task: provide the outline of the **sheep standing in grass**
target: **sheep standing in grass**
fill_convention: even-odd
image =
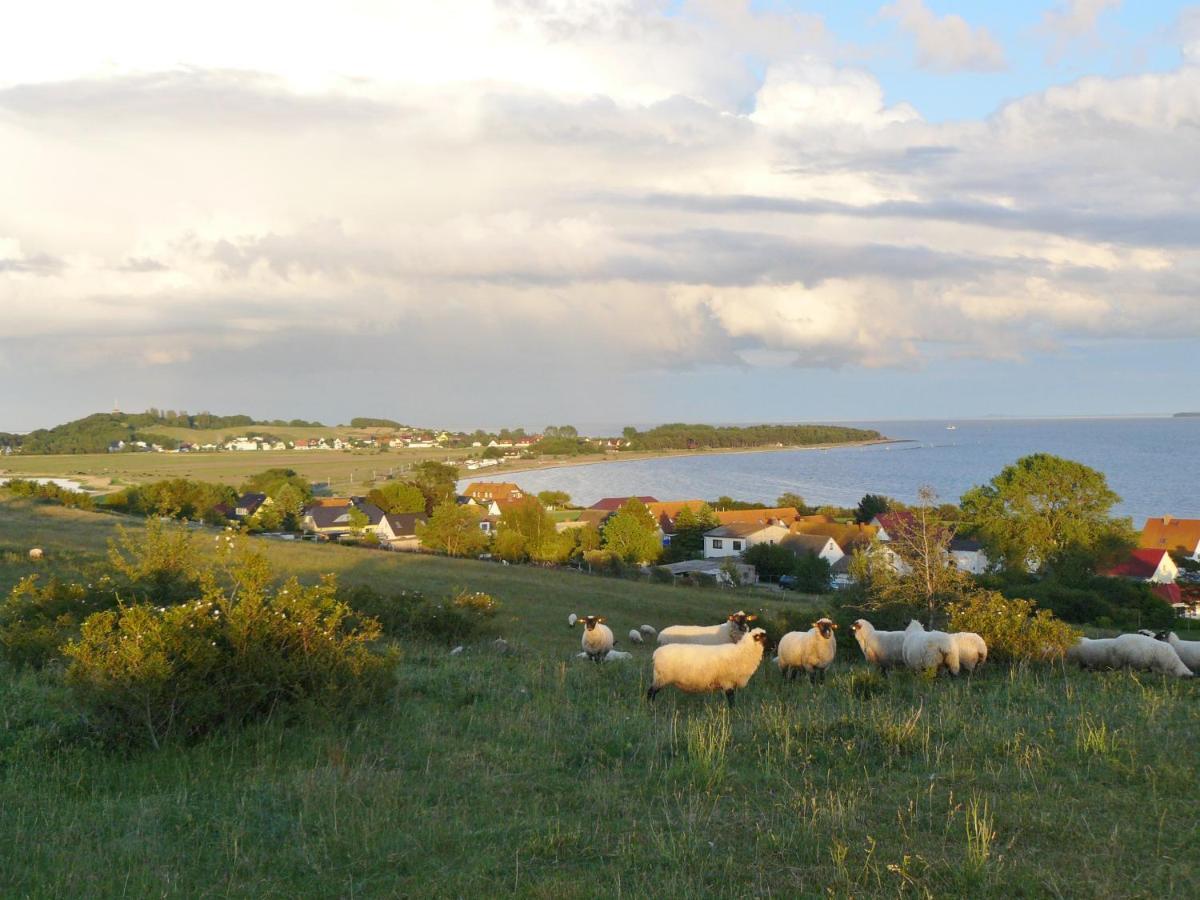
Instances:
[[[670,644],[659,647],[653,654],[653,681],[647,692],[648,700],[653,701],[657,693],[667,686],[673,686],[686,693],[702,693],[720,690],[725,692],[728,704],[733,707],[735,690],[743,688],[761,664],[766,641],[766,632],[760,628],[754,628],[741,642],[716,645],[690,644]]]
[[[1093,639],[1082,637],[1066,651],[1066,660],[1079,664],[1080,668],[1091,669],[1113,668],[1114,664],[1112,655],[1115,639]]]
[[[779,640],[777,663],[784,678],[794,679],[801,669],[809,675],[810,683],[819,679],[823,683],[826,670],[834,661],[836,650],[835,630],[838,626],[828,618],[822,618],[813,623],[813,627],[807,632],[794,631],[786,634]]]
[[[855,637],[868,663],[875,666],[885,675],[890,668],[904,666],[903,648],[905,631],[883,631],[875,629],[871,623],[864,619],[858,619],[851,625]]]
[[[584,616],[578,620],[585,625],[581,641],[582,649],[594,662],[599,663],[614,647],[614,636],[611,630],[605,623],[606,618],[595,616]]]
[[[629,633],[629,638],[632,644],[639,644],[643,643],[643,634],[637,629],[631,629]]]
[[[982,637],[976,633],[970,632],[960,632],[949,634],[958,651],[960,668],[973,672],[987,661],[988,649],[986,643]]]
[[[576,613],[571,613],[568,617],[568,627],[574,627],[578,620]]]
[[[44,555],[44,551],[40,548],[31,548],[28,553],[28,556],[31,561],[37,561],[43,559]]]
[[[656,637],[658,632],[652,625],[644,624],[638,629],[644,637]]]
[[[1167,633],[1161,633],[1156,636],[1158,640],[1164,641],[1174,648],[1181,660],[1193,673],[1200,674],[1200,641],[1182,641],[1174,631]]]
[[[947,633],[939,631],[926,631],[920,621],[912,620],[904,631],[903,654],[905,665],[912,671],[923,671],[932,669],[939,673],[943,668],[953,676],[959,675],[960,666],[957,646]]]
[[[661,645],[681,643],[688,644],[704,644],[713,645],[739,642],[748,629],[748,623],[756,619],[756,615],[748,615],[743,610],[728,616],[726,622],[711,626],[673,625],[663,629],[657,636],[657,642]]]
[[[1175,650],[1170,644],[1139,634],[1123,634],[1113,640],[1111,659],[1117,668],[1126,668],[1149,671],[1179,677],[1193,677],[1191,670],[1184,664]]]

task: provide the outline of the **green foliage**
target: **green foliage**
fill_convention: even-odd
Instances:
[[[1142,628],[1160,629],[1170,627],[1175,619],[1174,610],[1151,590],[1148,584],[1125,579],[1094,576],[1085,580],[1068,582],[1056,577],[1040,579],[1028,576],[986,577],[985,583],[998,589],[1008,597],[1027,597],[1033,599],[1040,607],[1051,611],[1060,618],[1069,622],[1126,630]]]
[[[503,559],[515,561],[530,557],[541,560],[547,558],[547,553],[553,554],[556,536],[555,524],[536,497],[527,496],[505,508],[499,520],[495,552]]]
[[[803,497],[793,492],[785,492],[778,497],[775,503],[776,507],[783,508],[791,507],[796,509],[802,514],[806,514],[810,511]]]
[[[1034,662],[1061,658],[1068,648],[1078,640],[1080,632],[1057,618],[1047,609],[1038,609],[1034,600],[1006,597],[996,591],[980,591],[948,606],[950,630],[958,632],[974,632],[980,635],[988,646],[989,660],[1016,662]]]
[[[854,519],[857,523],[864,524],[868,523],[876,516],[888,512],[891,508],[891,501],[886,496],[868,493],[863,496],[855,510]]]
[[[384,635],[399,639],[420,639],[449,644],[476,638],[486,632],[501,607],[501,603],[489,594],[460,589],[444,599],[432,599],[417,591],[402,591],[386,595],[365,584],[343,592],[339,595],[359,614],[378,621]]]
[[[356,505],[352,505],[349,509],[348,514],[348,525],[352,532],[363,532],[370,524],[370,517]]]
[[[502,459],[505,454],[503,449],[499,447],[489,446],[484,449],[481,455],[483,459]]]
[[[378,418],[356,417],[351,419],[350,426],[354,428],[389,428],[395,430],[399,430],[404,427],[401,423],[385,418]]]
[[[393,684],[395,654],[374,649],[381,628],[374,620],[354,616],[349,606],[337,599],[333,576],[311,587],[292,579],[273,592],[267,588],[268,573],[247,578],[236,591],[222,591],[210,582],[200,598],[174,607],[160,607],[139,603],[92,615],[83,624],[80,638],[64,648],[70,663],[65,676],[95,733],[104,741],[148,743],[156,747],[169,738],[194,739],[221,725],[238,724],[306,706],[326,712],[344,711],[383,697]]]
[[[562,425],[558,426],[547,426],[543,431],[544,438],[566,438],[573,439],[579,437],[577,429],[571,425]]]
[[[572,436],[562,436],[554,437],[547,435],[528,448],[530,452],[541,455],[566,456],[572,456],[597,453],[597,445],[585,439]]]
[[[140,533],[118,525],[116,539],[109,543],[108,554],[109,571],[105,573],[112,579],[116,591],[125,600],[143,601],[161,605],[174,604],[196,597],[202,572],[199,550],[192,535],[182,527],[151,518]],[[232,532],[214,536],[217,544],[233,542]]]
[[[240,488],[241,493],[252,492],[265,494],[276,501],[286,486],[301,496],[301,505],[312,498],[313,494],[311,483],[306,478],[289,468],[275,467],[249,477]]]
[[[662,545],[657,533],[657,524],[644,503],[632,497],[611,517],[607,520],[603,528],[604,547],[624,562],[632,564],[652,563],[657,561],[662,552]]]
[[[130,514],[210,521],[214,523],[224,520],[215,510],[219,505],[234,506],[238,494],[228,486],[182,478],[162,480],[143,485],[126,488],[118,493],[107,496],[104,501],[109,508]]]
[[[92,496],[85,492],[68,489],[50,482],[42,483],[33,480],[12,478],[3,487],[16,496],[25,497],[69,507],[89,510],[95,507]]]
[[[418,523],[415,530],[425,549],[453,556],[466,557],[477,556],[488,547],[488,537],[479,527],[479,514],[474,507],[459,505],[451,499],[438,505],[426,523]]]
[[[723,495],[714,500],[706,504],[716,511],[728,511],[737,510],[758,509],[763,507],[763,503],[756,501],[749,501],[737,500],[728,496]]]
[[[564,491],[552,490],[546,490],[538,493],[537,498],[547,509],[557,509],[569,507],[571,500],[570,495]]]
[[[664,561],[673,562],[702,558],[704,547],[703,536],[705,532],[718,526],[719,522],[711,506],[704,504],[696,511],[688,507],[683,508],[675,518],[675,532],[672,536],[670,544],[664,549]]]
[[[680,424],[676,423],[656,427],[644,432],[626,429],[625,435],[631,442],[629,449],[636,451],[757,447],[778,444],[789,446],[801,446],[876,440],[882,438],[878,431],[826,425],[762,425],[743,427]]]
[[[458,470],[456,466],[431,460],[426,460],[414,466],[410,474],[409,481],[420,489],[426,500],[425,512],[432,513],[436,506],[447,501],[453,502],[456,495],[456,486],[458,478]]]
[[[990,559],[1011,570],[1023,570],[1028,564],[1039,570],[1066,563],[1073,569],[1080,569],[1079,560],[1094,559],[1113,551],[1113,543],[1127,540],[1132,528],[1128,520],[1109,519],[1110,508],[1121,499],[1108,487],[1104,474],[1083,464],[1040,452],[1023,458],[999,472],[988,484],[970,489],[962,498],[963,519],[983,543]]]
[[[792,572],[795,578],[793,589],[801,592],[813,594],[821,594],[828,593],[831,588],[832,573],[830,564],[824,559],[812,553],[805,553],[797,556],[795,565]]]
[[[65,582],[53,578],[43,584],[35,574],[21,580],[0,604],[0,653],[6,661],[18,667],[27,666],[41,668],[57,656],[62,645],[77,634],[82,621],[93,613],[109,609],[116,605],[117,599],[111,579],[103,578],[97,585]]]
[[[784,575],[794,574],[798,560],[797,554],[782,544],[760,543],[746,549],[742,555],[744,561],[754,566],[760,578],[773,581]]]
[[[414,513],[424,513],[426,509],[426,499],[420,488],[413,483],[396,481],[387,483],[370,491],[365,499],[389,514]]]

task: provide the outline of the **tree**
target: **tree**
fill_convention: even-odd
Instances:
[[[815,554],[805,553],[798,556],[792,573],[795,578],[794,589],[806,593],[822,594],[830,592],[832,573],[831,567],[827,560]]]
[[[703,536],[705,532],[718,526],[719,522],[712,508],[707,504],[702,504],[697,511],[685,506],[677,515],[674,523],[675,531],[665,552],[668,561],[679,561],[700,558],[704,550]]]
[[[351,530],[360,533],[364,531],[370,524],[370,519],[365,513],[356,506],[351,505],[348,514],[348,523]]]
[[[447,501],[453,501],[456,495],[456,486],[458,478],[458,469],[454,465],[442,463],[432,460],[428,460],[415,465],[410,481],[420,489],[426,500],[426,511],[431,513],[435,507]]]
[[[801,514],[805,514],[808,509],[803,497],[793,492],[785,492],[778,497],[776,501],[776,506],[781,508],[792,507],[797,509]]]
[[[453,556],[475,556],[483,552],[488,543],[488,536],[480,529],[478,507],[460,506],[452,499],[437,505],[428,521],[417,525],[417,534],[425,548]]]
[[[297,487],[290,483],[281,486],[276,493],[272,506],[278,510],[280,518],[280,527],[286,530],[293,531],[299,528],[301,516],[306,498]]]
[[[520,536],[524,554],[538,558],[543,558],[542,554],[556,534],[554,522],[536,498],[527,496],[504,509],[500,519],[498,536],[511,533]]]
[[[1040,453],[1026,456],[1001,471],[989,483],[967,491],[962,498],[963,521],[983,543],[990,559],[1013,571],[1043,570],[1071,560],[1097,558],[1131,530],[1130,520],[1112,520],[1108,513],[1120,499],[1108,486],[1104,474],[1083,464],[1048,454]]]
[[[797,556],[792,550],[780,544],[766,543],[759,543],[748,548],[742,555],[743,560],[747,563],[754,566],[759,577],[768,580],[777,580],[780,576],[793,574],[797,563]]]
[[[518,532],[511,530],[500,530],[495,536],[492,543],[492,552],[495,557],[510,562],[523,562],[529,558],[529,549],[525,537]]]
[[[289,486],[301,494],[305,502],[312,497],[312,488],[309,481],[292,469],[278,467],[269,469],[248,478],[240,488],[243,493],[251,492],[262,493],[275,499],[277,494],[285,486]]]
[[[571,501],[570,495],[562,491],[546,490],[538,493],[537,498],[545,507],[551,509],[568,507]]]
[[[406,482],[389,482],[378,488],[374,489],[368,493],[367,500],[388,514],[417,513],[425,512],[426,506],[425,497],[420,488],[414,484]]]
[[[891,503],[888,498],[882,495],[867,493],[861,499],[855,511],[854,519],[857,523],[866,524],[878,515],[888,512],[891,508]]]
[[[636,499],[630,499],[608,520],[603,529],[604,546],[622,560],[629,563],[651,563],[657,561],[662,552],[662,545],[657,533],[657,525],[646,506]]]
[[[482,459],[502,459],[504,456],[504,450],[498,447],[488,446],[483,451],[481,455]]]

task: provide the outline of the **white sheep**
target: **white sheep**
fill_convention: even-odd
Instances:
[[[988,649],[986,643],[982,637],[976,633],[970,632],[949,633],[958,651],[960,668],[973,672],[987,661]]]
[[[629,652],[614,650],[609,651],[600,658],[597,662],[608,662],[629,660],[633,658],[633,654]],[[576,654],[576,658],[583,659],[591,659],[590,654],[582,651]]]
[[[43,559],[44,555],[44,551],[40,548],[30,548],[28,554],[29,560],[35,561]]]
[[[1193,677],[1193,673],[1182,661],[1172,645],[1140,634],[1124,634],[1114,639],[1112,650],[1112,659],[1115,667],[1143,670],[1181,677]]]
[[[1200,641],[1184,641],[1178,638],[1177,633],[1172,632],[1157,635],[1157,640],[1164,641],[1172,646],[1183,663],[1195,673],[1200,673]]]
[[[568,627],[574,627],[578,620],[576,613],[571,613],[568,617]]]
[[[653,626],[646,624],[642,624],[639,629],[643,636],[648,637],[656,637],[658,632]]]
[[[795,631],[785,634],[779,641],[776,661],[784,678],[794,679],[801,669],[808,673],[810,682],[814,682],[819,678],[823,683],[826,669],[833,663],[836,651],[835,630],[838,626],[828,618],[822,618],[813,623],[813,627],[807,632]]]
[[[647,692],[648,700],[653,701],[657,693],[667,686],[673,686],[687,693],[700,693],[724,690],[729,706],[733,706],[735,691],[745,686],[761,663],[767,635],[762,628],[754,628],[744,641],[714,645],[692,644],[670,644],[659,647],[653,654],[653,681]]]
[[[914,671],[924,671],[930,669],[940,672],[943,668],[955,677],[959,674],[960,666],[957,647],[949,634],[939,631],[926,631],[920,621],[912,620],[906,629],[903,647],[903,655],[906,667]]]
[[[850,626],[867,662],[875,666],[885,675],[890,668],[904,666],[903,648],[905,631],[883,631],[875,629],[871,623],[864,619],[858,619]]]
[[[728,616],[726,622],[713,626],[673,625],[663,629],[657,636],[657,642],[661,645],[682,643],[687,644],[702,644],[713,645],[739,642],[747,630],[749,622],[755,620],[758,616],[746,614],[743,610]]]
[[[629,638],[632,643],[637,644],[643,643],[643,634],[637,629],[631,629],[629,633]]]
[[[1115,640],[1111,638],[1095,639],[1080,637],[1078,641],[1066,651],[1066,660],[1077,663],[1081,668],[1088,669],[1110,668],[1114,666],[1113,657],[1113,647]]]
[[[581,641],[582,649],[594,662],[599,663],[614,647],[614,635],[610,628],[605,624],[606,618],[589,615],[577,620],[585,625]]]

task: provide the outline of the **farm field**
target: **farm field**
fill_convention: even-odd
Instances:
[[[276,570],[308,578],[327,572],[383,590],[486,590],[504,604],[492,633],[452,658],[443,646],[405,644],[395,694],[386,705],[352,721],[271,722],[190,745],[120,755],[82,742],[60,687],[46,676],[0,669],[0,895],[9,896],[663,896],[1029,896],[1148,897],[1200,895],[1194,747],[1200,728],[1197,684],[1157,676],[995,667],[969,679],[929,681],[902,673],[883,680],[865,671],[857,650],[842,649],[825,685],[784,684],[766,662],[730,712],[720,696],[686,697],[668,691],[646,704],[650,647],[632,647],[633,662],[598,666],[573,659],[580,633],[564,626],[568,611],[605,613],[619,638],[637,624],[713,620],[732,604],[817,613],[812,597],[793,601],[597,578],[560,571],[263,540]],[[0,501],[0,589],[30,571],[67,574],[100,557],[121,518],[12,501]],[[36,543],[48,552],[40,566],[22,554]],[[500,633],[513,649],[499,656],[489,642]]]
[[[405,449],[385,452],[361,451],[262,451],[195,453],[140,453],[41,455],[14,455],[0,458],[0,474],[15,476],[45,476],[77,479],[92,489],[107,491],[124,485],[181,477],[238,486],[250,475],[275,467],[291,468],[307,478],[317,487],[335,492],[366,492],[371,486],[424,460],[459,462],[471,455],[467,450]]]

